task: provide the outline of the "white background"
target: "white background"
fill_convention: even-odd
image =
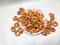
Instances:
[[[56,32],[49,34],[51,35],[45,36],[39,35],[35,36],[31,36],[24,33],[20,36],[18,37],[15,36],[13,32],[12,34],[10,27],[11,29],[11,27],[14,23],[15,22],[11,19],[16,15],[18,14],[16,13],[20,7],[24,7],[26,9],[33,8],[43,10],[41,11],[45,14],[45,18],[49,19],[48,14],[49,12],[53,12],[55,14],[55,18],[57,19],[55,19],[59,24],[60,22],[60,0],[32,0],[34,1],[30,0],[26,1],[28,0],[20,0],[22,1],[18,0],[20,1],[16,0],[7,0],[3,1],[5,0],[0,0],[0,45],[60,45],[60,23],[57,28],[56,26]]]

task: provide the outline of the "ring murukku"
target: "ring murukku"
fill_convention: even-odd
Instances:
[[[20,32],[15,32],[16,37],[17,36],[20,36]]]
[[[58,26],[58,23],[56,21],[51,24],[55,27]]]
[[[47,32],[45,31],[44,31],[40,33],[44,36],[47,36]]]
[[[54,32],[56,31],[55,28],[51,27],[51,30],[49,31]]]
[[[44,30],[45,29],[44,25],[41,25],[39,26],[40,30]]]
[[[19,27],[19,23],[17,21],[14,25],[14,27]]]
[[[13,32],[17,32],[16,31],[15,27],[11,27],[11,31]]]
[[[35,31],[35,29],[33,27],[29,32],[31,33],[29,34],[33,34]]]
[[[54,14],[53,13],[49,13],[50,18],[51,17],[54,17]]]
[[[18,20],[18,17],[16,16],[14,16],[13,20],[16,21]]]
[[[38,19],[38,21],[37,21],[40,25],[43,24],[44,24],[43,19]]]

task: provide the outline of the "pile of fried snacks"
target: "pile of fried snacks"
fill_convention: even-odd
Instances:
[[[24,30],[30,33],[31,34],[38,33],[39,31],[41,35],[42,33],[42,35],[46,36],[52,32],[53,32],[57,31],[55,29],[56,26],[58,26],[58,24],[55,20],[54,14],[52,13],[50,13],[48,14],[50,18],[49,20],[45,19],[44,20],[44,15],[42,11],[33,9],[28,9],[27,11],[22,7],[18,9],[20,10],[16,13],[19,15],[13,17],[13,19],[15,22],[13,26],[11,27],[11,31],[15,33],[14,34],[17,36],[20,36],[22,34]],[[40,31],[41,31],[42,32],[40,32]]]

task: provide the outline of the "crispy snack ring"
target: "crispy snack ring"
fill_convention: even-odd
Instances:
[[[53,13],[49,13],[50,19],[52,21],[56,20],[55,19],[54,14]]]
[[[44,23],[43,19],[38,19],[38,21],[36,21],[40,24],[38,25],[44,24]]]
[[[17,21],[14,25],[14,27],[19,27],[19,23]]]
[[[54,32],[56,31],[55,28],[51,27],[51,30],[49,31]]]
[[[33,28],[29,31],[30,33],[31,34],[35,33],[35,28]]]
[[[58,23],[57,22],[53,22],[52,24],[54,27],[58,26]]]
[[[47,36],[47,33],[48,32],[45,31],[41,32],[42,35]]]
[[[11,31],[13,32],[17,32],[16,31],[15,27],[11,27]]]
[[[50,18],[51,17],[54,17],[54,14],[53,13],[49,13]]]
[[[16,16],[14,16],[13,20],[16,21],[18,20],[18,17]]]

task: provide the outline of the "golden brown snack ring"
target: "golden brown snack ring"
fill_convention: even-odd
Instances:
[[[19,23],[17,21],[14,25],[14,27],[19,27]]]
[[[15,27],[11,27],[11,31],[13,32],[17,32],[16,31]]]
[[[51,17],[54,17],[54,14],[53,13],[49,13],[50,18]]]
[[[51,24],[55,27],[58,26],[58,23],[56,21]]]
[[[47,32],[45,31],[44,31],[40,33],[44,36],[47,36]]]
[[[16,37],[17,36],[20,36],[20,32],[15,32]]]
[[[16,21],[18,20],[18,17],[16,16],[14,16],[13,20]]]
[[[29,34],[33,34],[35,31],[34,30],[36,29],[32,28],[29,32],[31,33]]]
[[[54,32],[56,31],[55,28],[51,27],[51,30],[49,31]]]

